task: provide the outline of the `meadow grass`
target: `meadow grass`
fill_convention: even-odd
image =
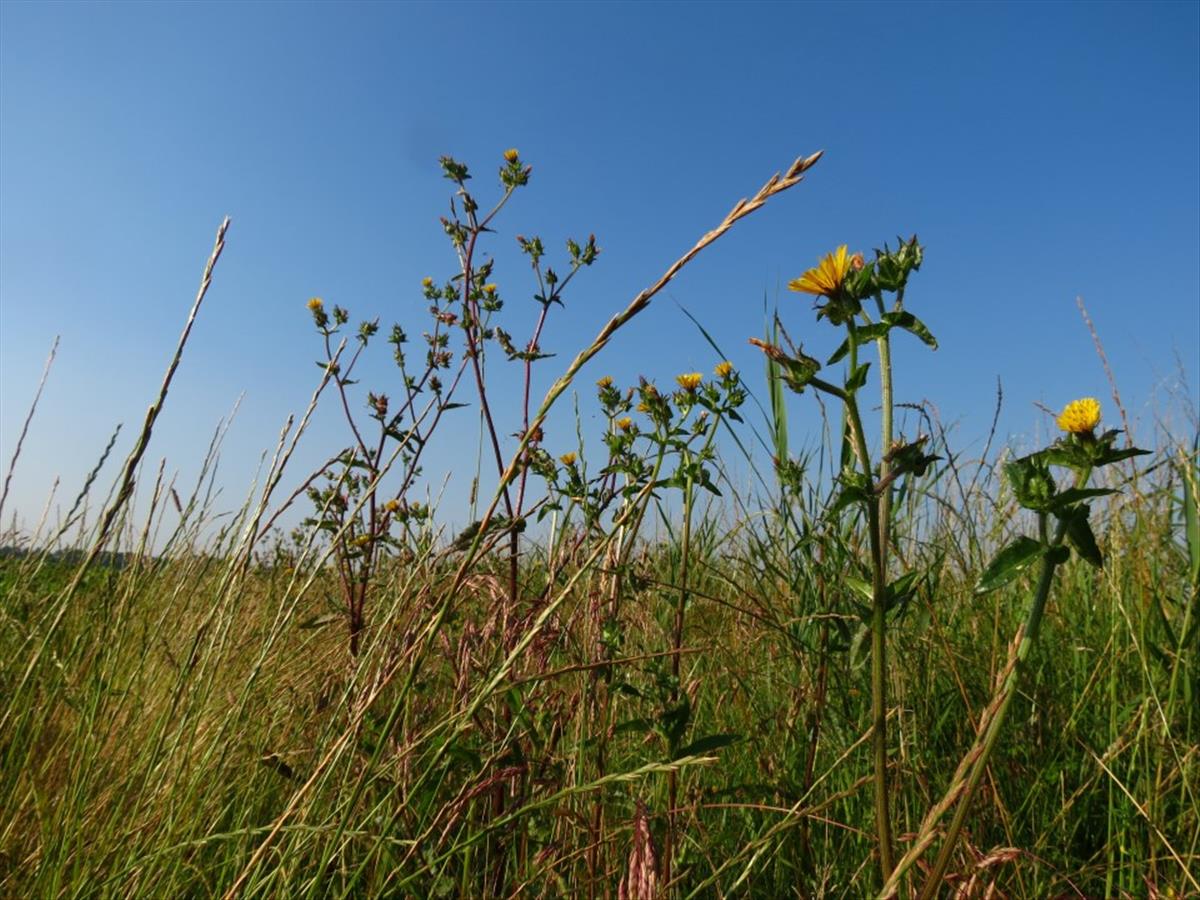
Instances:
[[[95,525],[6,536],[19,549],[0,558],[0,895],[16,897],[864,897],[881,890],[870,622],[854,584],[871,584],[873,553],[864,510],[837,506],[838,440],[792,461],[778,373],[771,365],[764,440],[788,467],[735,482],[705,444],[685,445],[682,459],[709,461],[720,500],[695,490],[704,480],[693,467],[682,481],[683,512],[653,496],[666,481],[629,477],[622,501],[592,522],[562,506],[538,533],[482,525],[454,541],[427,514],[409,523],[402,544],[375,559],[359,596],[371,598],[348,643],[336,538],[319,518],[288,541],[269,533],[277,488],[302,428],[282,437],[266,477],[231,516],[213,502],[218,433],[197,484],[185,498],[140,464],[153,417],[107,499],[83,494],[71,511],[100,508]],[[1073,558],[1059,569],[1042,629],[1008,716],[937,891],[968,896],[1187,896],[1200,892],[1200,717],[1197,713],[1200,538],[1195,443],[1161,434],[1154,454],[1105,470],[1103,481],[1120,492],[1096,502],[1091,523],[1106,562],[1101,570]],[[935,428],[937,463],[903,480],[889,499],[885,545],[900,567],[919,574],[900,608],[889,612],[884,790],[897,852],[903,856],[954,779],[1004,675],[1032,587],[1029,573],[984,596],[974,590],[992,555],[1033,522],[997,473],[1008,447],[968,460]],[[679,263],[578,357],[525,428],[532,432],[581,366],[669,280]],[[932,854],[899,879],[903,897],[919,889]],[[518,476],[528,434],[507,466],[498,460],[502,488]],[[382,451],[361,500],[364,509],[386,470]],[[691,255],[746,213],[742,204]]]

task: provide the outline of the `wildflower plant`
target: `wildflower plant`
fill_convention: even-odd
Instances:
[[[871,638],[872,722],[876,831],[880,866],[885,881],[893,869],[892,837],[887,766],[887,617],[910,599],[917,580],[912,572],[893,577],[889,565],[890,525],[893,492],[899,478],[922,475],[937,458],[925,451],[925,439],[894,440],[894,401],[891,358],[891,332],[897,329],[909,332],[934,349],[938,343],[925,325],[903,306],[910,275],[922,266],[923,249],[915,237],[899,241],[895,251],[886,246],[869,261],[843,244],[789,284],[789,289],[816,297],[816,318],[845,330],[845,338],[824,365],[846,364],[840,385],[819,376],[823,368],[819,360],[790,345],[786,332],[778,326],[790,348],[786,351],[777,344],[750,338],[777,368],[781,381],[798,394],[810,388],[834,398],[841,403],[843,437],[837,495],[828,513],[834,516],[853,506],[865,514],[869,550],[870,585],[849,578],[845,580],[870,606],[858,606],[863,623]],[[859,397],[867,382],[870,362],[860,359],[860,352],[871,343],[877,346],[880,376],[881,450],[877,462],[870,452]]]
[[[1044,449],[1006,463],[1003,471],[1018,503],[1036,515],[1036,537],[1020,535],[997,553],[979,578],[974,593],[982,596],[1015,580],[1031,566],[1038,566],[1038,579],[1023,622],[1013,640],[1013,650],[996,693],[980,721],[978,738],[962,760],[943,800],[928,813],[913,846],[886,881],[884,896],[896,890],[899,880],[934,841],[937,822],[952,804],[956,810],[919,897],[923,900],[937,896],[975,792],[985,772],[1040,628],[1057,569],[1068,561],[1072,552],[1090,566],[1101,569],[1105,560],[1090,523],[1092,510],[1090,500],[1117,492],[1110,488],[1087,487],[1097,469],[1149,452],[1135,447],[1117,448],[1118,429],[1095,433],[1101,421],[1101,403],[1089,396],[1068,403],[1055,420],[1064,435]],[[1063,470],[1070,475],[1068,487],[1061,487],[1054,470]]]
[[[563,306],[563,292],[580,268],[592,265],[600,252],[593,234],[583,244],[567,240],[567,275],[561,276],[544,263],[545,249],[540,238],[517,237],[521,252],[529,258],[538,285],[534,298],[541,309],[531,337],[520,350],[494,319],[505,306],[501,292],[494,280],[495,259],[482,259],[479,242],[513,194],[528,183],[533,168],[522,161],[516,148],[504,152],[498,175],[502,193],[486,213],[466,184],[472,177],[466,165],[446,156],[440,160],[443,175],[457,186],[447,216],[441,218],[442,227],[455,252],[459,270],[442,284],[427,275],[420,284],[431,322],[423,337],[425,348],[422,368],[411,372],[405,349],[409,339],[401,325],[393,325],[388,338],[399,373],[401,402],[395,404],[386,393],[367,392],[365,418],[373,420],[370,433],[349,397],[354,371],[370,340],[378,333],[378,321],[362,321],[353,335],[356,346],[345,364],[334,343],[350,320],[350,313],[340,305],[327,309],[324,300],[315,297],[306,304],[322,339],[325,358],[318,362],[334,379],[352,442],[326,473],[325,483],[307,491],[318,513],[305,522],[330,533],[349,628],[351,653],[357,656],[370,584],[380,553],[403,549],[401,534],[413,538],[413,526],[428,519],[428,509],[405,498],[421,470],[420,457],[444,412],[465,405],[452,399],[468,370],[475,382],[480,414],[500,475],[504,472],[500,427],[496,423],[487,391],[486,348],[492,342],[524,369],[524,399],[521,429],[514,435],[530,445],[514,496],[506,483],[502,494],[507,515],[491,522],[489,530],[509,534],[509,598],[505,617],[518,596],[519,533],[523,529],[527,471],[539,454],[542,429],[528,426],[532,363],[548,357],[539,344],[551,306]],[[377,494],[383,475],[399,460],[399,487],[388,499]]]
[[[610,664],[622,645],[621,595],[630,575],[630,557],[647,511],[666,489],[681,491],[682,519],[679,535],[679,564],[667,634],[666,666],[656,659],[647,666],[648,682],[639,688],[629,682],[627,669],[619,672],[621,691],[644,699],[651,707],[645,718],[672,760],[682,756],[692,716],[691,699],[681,688],[680,674],[687,605],[691,535],[697,487],[719,497],[714,474],[716,459],[714,440],[726,421],[742,421],[738,412],[747,395],[731,362],[718,363],[710,380],[698,372],[683,373],[674,378],[678,389],[667,394],[643,376],[636,387],[622,391],[608,375],[596,381],[597,398],[608,423],[604,436],[606,460],[596,477],[586,478],[582,462],[573,451],[560,456],[561,469],[544,453],[537,471],[546,479],[548,498],[540,514],[556,513],[566,518],[577,508],[583,519],[578,539],[609,541],[608,580],[603,607],[596,610],[596,674],[605,689],[601,697],[593,697],[601,730],[597,738],[598,768],[603,771],[608,736],[613,725],[610,687],[617,671]],[[663,861],[669,876],[674,835],[674,813],[669,813]],[[668,772],[667,809],[675,810],[678,788],[676,771]],[[605,524],[609,515],[615,528],[609,533]]]
[[[485,436],[495,463],[505,515],[491,526],[509,530],[507,620],[520,595],[518,580],[520,537],[524,522],[528,474],[537,459],[543,436],[541,425],[530,426],[532,365],[551,356],[540,344],[550,311],[554,306],[564,307],[563,292],[581,269],[592,265],[601,253],[593,233],[583,244],[568,238],[566,272],[562,275],[545,260],[547,252],[541,237],[516,236],[521,253],[528,258],[537,285],[533,297],[538,306],[538,316],[529,339],[521,346],[493,319],[505,305],[498,288],[492,280],[496,260],[481,258],[479,239],[491,230],[494,220],[515,192],[528,184],[533,169],[523,161],[515,147],[505,151],[499,172],[502,194],[487,213],[466,184],[472,178],[466,165],[446,156],[440,160],[444,176],[457,186],[450,205],[450,215],[440,220],[456,254],[459,270],[443,292],[449,302],[452,288],[458,304],[460,326],[464,341],[464,354],[473,375]],[[486,370],[486,349],[489,342],[495,342],[508,360],[524,369],[520,428],[512,434],[527,448],[514,486],[504,478],[507,467],[501,441],[502,429],[496,422],[489,397]]]
[[[317,362],[335,385],[352,444],[336,455],[320,481],[306,489],[315,511],[303,524],[328,534],[348,629],[348,645],[352,657],[359,654],[373,576],[383,556],[410,553],[429,511],[424,505],[410,501],[407,496],[421,470],[421,458],[428,441],[446,412],[458,406],[452,399],[463,372],[462,359],[455,370],[455,358],[448,346],[449,329],[456,319],[442,304],[443,296],[428,277],[422,283],[423,296],[430,304],[431,329],[423,334],[426,350],[419,372],[410,371],[406,353],[407,335],[397,323],[387,337],[398,372],[399,403],[392,400],[388,393],[368,391],[357,413],[350,394],[357,382],[352,376],[369,344],[378,332],[378,320],[362,321],[353,332],[354,350],[343,364],[346,339],[333,346],[351,320],[349,310],[335,304],[330,311],[322,299],[314,296],[306,305],[322,341],[324,359]],[[382,493],[381,480],[399,462],[397,485],[388,496]]]

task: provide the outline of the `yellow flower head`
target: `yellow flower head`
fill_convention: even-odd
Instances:
[[[504,157],[507,162],[511,164],[517,162],[519,158],[519,154],[517,148],[510,148],[504,152]]]
[[[559,457],[559,459],[565,466],[573,466],[576,460],[576,454],[573,452],[566,452]]]
[[[596,384],[601,390],[606,389],[612,386],[613,380],[611,376],[606,375],[597,380]]]
[[[633,423],[630,417],[626,416],[621,418],[616,421],[617,428],[624,432],[628,432],[632,427]]]
[[[322,309],[324,304],[322,299],[318,297],[313,297],[307,301],[306,305],[309,310],[315,312]]]
[[[422,285],[424,288],[428,288],[432,287],[433,283],[433,279],[427,275],[426,277],[422,279]]]
[[[636,409],[637,411],[644,414],[649,414],[651,411],[651,407],[646,401],[642,401],[638,403]]]
[[[732,363],[726,360],[718,364],[714,369],[714,374],[718,377],[723,379],[728,377],[732,373],[733,369]]]
[[[384,505],[385,510],[390,513],[394,513],[400,509],[400,505],[397,499],[393,498],[388,500]]]
[[[808,270],[799,278],[789,282],[789,290],[812,294],[818,296],[834,297],[840,290],[845,279],[853,264],[853,258],[849,256],[847,245],[840,245],[836,251],[825,256],[816,267]]]
[[[680,387],[689,392],[694,392],[701,382],[703,377],[701,373],[696,372],[686,373],[676,376],[676,380]]]
[[[483,291],[488,294],[494,294],[497,290],[497,286],[492,283],[488,283],[483,286]]]
[[[1059,428],[1066,432],[1074,434],[1091,434],[1099,423],[1101,416],[1101,407],[1099,401],[1091,397],[1086,397],[1068,403],[1056,420]]]

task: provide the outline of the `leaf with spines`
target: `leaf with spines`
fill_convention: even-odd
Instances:
[[[1041,543],[1027,536],[1020,536],[998,553],[979,578],[974,593],[978,596],[995,590],[1014,580],[1030,565],[1042,556],[1045,548]]]
[[[1071,508],[1059,516],[1065,523],[1065,534],[1073,549],[1087,562],[1097,568],[1103,566],[1103,556],[1098,546],[1089,522],[1090,507],[1086,504],[1080,504]]]

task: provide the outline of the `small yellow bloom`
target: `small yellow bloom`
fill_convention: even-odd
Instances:
[[[433,279],[427,276],[423,278],[421,283],[424,288],[428,288],[432,287],[433,283]]]
[[[483,286],[483,291],[488,294],[494,294],[497,290],[497,286],[492,283],[488,283]]]
[[[315,312],[322,309],[324,304],[322,299],[318,297],[313,297],[307,301],[306,305],[309,310]]]
[[[696,372],[686,373],[676,376],[676,380],[680,387],[689,392],[694,392],[701,382],[703,377],[701,373]]]
[[[597,380],[596,385],[601,389],[606,389],[612,386],[613,380],[611,376],[606,375]]]
[[[397,499],[393,498],[388,500],[384,505],[385,512],[394,513],[401,507]]]
[[[832,297],[838,293],[846,276],[852,267],[852,259],[848,254],[848,245],[840,245],[836,251],[825,256],[816,267],[808,270],[799,278],[789,282],[789,290],[821,296]]]
[[[651,411],[651,407],[646,401],[642,401],[638,403],[636,409],[637,411],[644,414],[649,414]]]
[[[507,162],[512,163],[516,163],[519,158],[519,154],[517,148],[510,148],[504,152],[504,157]]]
[[[559,459],[565,466],[573,466],[576,460],[576,454],[573,452],[566,452],[559,457]]]
[[[723,361],[714,368],[714,374],[718,377],[723,379],[729,376],[733,369],[732,363],[728,361]]]
[[[616,421],[617,428],[624,432],[628,432],[632,427],[633,423],[631,418],[626,416],[621,418]]]
[[[1099,423],[1101,416],[1101,405],[1095,398],[1086,397],[1067,404],[1056,420],[1059,428],[1066,432],[1074,434],[1090,434]]]

